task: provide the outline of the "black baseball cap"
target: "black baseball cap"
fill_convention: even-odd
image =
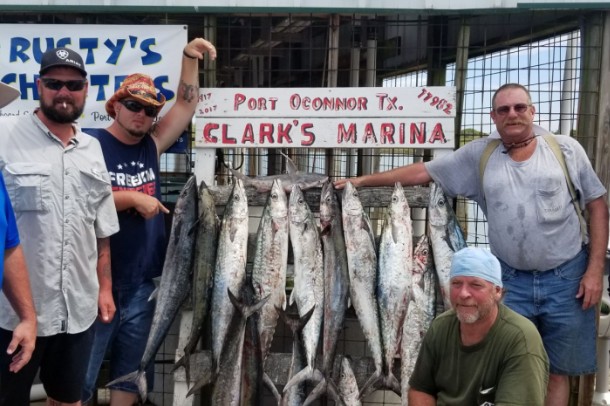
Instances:
[[[58,47],[46,51],[43,55],[41,60],[40,75],[43,75],[48,69],[56,67],[69,67],[77,70],[85,77],[87,76],[82,57],[75,51],[71,49],[63,47]]]

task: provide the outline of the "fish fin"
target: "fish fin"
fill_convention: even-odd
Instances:
[[[306,406],[310,405],[323,395],[327,390],[327,384],[326,379],[322,376],[320,381],[317,385],[310,393],[305,400],[302,406]]]
[[[294,174],[298,172],[298,170],[296,166],[292,160],[287,155],[280,151],[280,154],[284,156],[286,160],[286,170],[289,175],[290,175]]]
[[[136,385],[143,402],[145,402],[147,397],[147,387],[146,372],[138,370],[118,378],[106,384],[106,388],[121,382],[130,382]]]
[[[286,294],[284,289],[283,288],[281,292],[280,293],[281,310],[286,310],[287,305],[287,301]]]
[[[359,399],[363,399],[378,388],[379,388],[382,381],[383,381],[383,377],[380,370],[376,370],[371,376],[365,383],[360,390],[359,395]]]
[[[270,391],[280,405],[281,402],[281,396],[278,391],[275,385],[269,376],[264,371],[263,376],[263,381],[264,383]]]
[[[294,304],[296,295],[294,285],[290,295],[289,300],[289,305],[293,306],[292,305]]]
[[[198,390],[214,382],[215,380],[215,375],[217,375],[213,373],[208,370],[206,370],[203,374],[193,386],[187,393],[186,397],[188,397],[192,395]]]
[[[148,302],[155,300],[157,300],[156,299],[158,295],[159,289],[160,288],[156,287],[155,288],[151,294],[148,299]]]
[[[308,380],[312,378],[313,374],[313,369],[311,366],[307,366],[296,374],[288,381],[284,387],[283,392],[286,393],[291,387]]]
[[[333,399],[335,403],[336,406],[345,406],[345,403],[339,392],[339,390],[337,386],[334,381],[330,378],[328,379],[327,380],[327,393],[329,393]]]
[[[390,371],[388,375],[384,378],[383,382],[383,386],[391,390],[399,396],[401,396],[401,387],[400,383],[396,377],[394,376],[393,372]]]

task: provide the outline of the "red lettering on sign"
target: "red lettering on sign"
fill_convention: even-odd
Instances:
[[[437,123],[432,131],[429,142],[432,143],[438,142],[443,143],[443,144],[447,142],[441,123]]]
[[[234,111],[237,111],[239,107],[246,99],[245,95],[240,93],[236,93],[234,97]]]
[[[216,136],[212,135],[212,130],[217,130],[219,127],[219,125],[215,123],[208,123],[204,126],[203,133],[204,141],[207,143],[212,143],[214,144],[218,142],[218,138]]]
[[[365,125],[363,141],[364,143],[365,144],[369,142],[373,143],[377,143],[377,139],[376,136],[372,123],[368,123]]]
[[[417,124],[418,123],[411,123],[410,128],[410,143],[413,144],[417,143],[422,145],[425,141],[426,131],[426,124],[425,122],[421,122],[418,129]]]
[[[394,138],[395,128],[393,123],[383,123],[381,124],[380,135],[380,142],[383,144],[394,144]]]
[[[351,123],[346,131],[343,123],[339,123],[338,128],[337,136],[337,140],[338,144],[350,142],[355,145],[357,136],[356,131],[356,123]]]
[[[259,142],[262,144],[266,143],[265,142],[265,138],[268,138],[267,139],[270,144],[274,143],[273,135],[274,131],[274,125],[271,123],[262,123],[260,124],[259,133]]]
[[[246,126],[242,135],[242,143],[250,143],[254,144],[254,136],[253,129],[251,124],[246,124]]]
[[[292,140],[289,134],[291,130],[292,126],[291,124],[287,124],[285,127],[282,123],[278,124],[277,139],[278,144],[282,144],[284,141],[288,144],[292,144]]]
[[[228,132],[228,125],[226,124],[222,124],[221,130],[222,132],[222,143],[225,144],[237,144],[237,140],[234,138],[229,137]]]
[[[313,123],[306,123],[301,125],[301,133],[303,137],[301,144],[303,146],[310,146],[314,144],[315,140],[315,134],[311,131],[309,130],[313,128]]]

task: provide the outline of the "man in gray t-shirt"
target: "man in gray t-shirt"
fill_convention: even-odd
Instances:
[[[349,179],[353,186],[392,186],[397,180],[404,185],[418,185],[436,181],[450,197],[460,195],[474,200],[483,208],[488,220],[491,251],[501,260],[504,285],[506,289],[505,304],[527,317],[538,327],[550,360],[550,375],[546,405],[567,405],[569,392],[568,376],[595,372],[596,347],[595,306],[601,298],[602,282],[608,238],[608,208],[605,198],[606,190],[595,173],[584,150],[576,140],[565,136],[556,136],[579,201],[579,207],[589,213],[589,227],[587,235],[581,235],[580,224],[567,184],[565,174],[549,145],[533,122],[536,111],[527,88],[518,84],[505,84],[493,95],[491,115],[501,142],[489,157],[482,183],[479,165],[484,149],[493,136],[471,142],[453,153],[426,163],[416,163],[388,171]],[[341,189],[348,179],[334,182]]]

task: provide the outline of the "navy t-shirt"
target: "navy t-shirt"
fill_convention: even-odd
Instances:
[[[166,243],[164,213],[160,213],[147,221],[132,208],[118,213],[120,231],[110,237],[111,257],[113,288],[135,286],[146,280],[159,276],[162,270],[165,256]],[[161,196],[158,156],[155,143],[150,135],[146,135],[141,142],[135,145],[128,145],[119,141],[105,129],[85,129],[87,133],[98,139],[101,145],[110,177],[113,191],[129,190],[141,192],[156,197],[160,202]]]

